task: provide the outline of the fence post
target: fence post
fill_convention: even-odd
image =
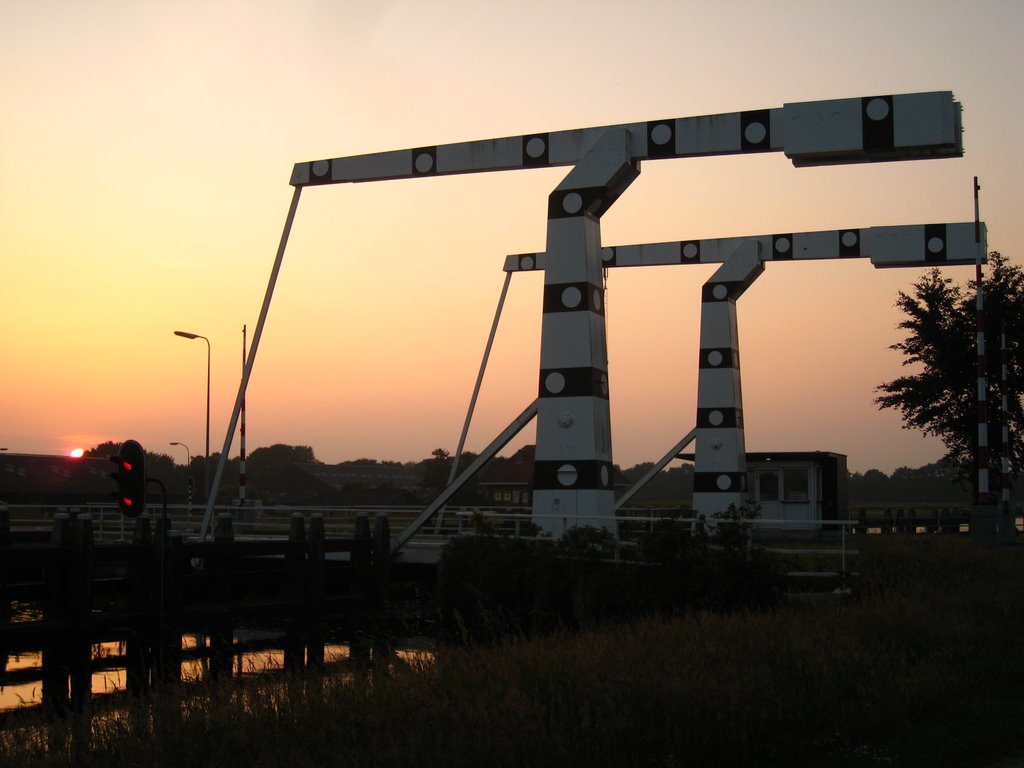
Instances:
[[[287,628],[284,640],[284,665],[286,670],[291,671],[301,670],[304,663],[304,641],[301,616],[305,605],[305,561],[306,547],[305,522],[301,513],[293,512],[290,521],[287,558],[288,580],[288,602],[289,614],[287,620]]]
[[[73,709],[78,712],[82,711],[90,697],[92,672],[91,645],[92,582],[94,551],[94,534],[92,517],[88,514],[79,514],[73,523],[73,554],[69,585],[71,592],[71,617],[72,621],[70,678],[71,702]]]
[[[372,543],[367,512],[358,512],[356,518],[350,558],[353,570],[353,587],[355,594],[362,598],[367,598],[371,596],[372,564],[371,555]]]
[[[211,678],[216,680],[225,672],[230,678],[233,654],[233,628],[230,614],[234,583],[233,542],[234,537],[230,513],[220,513],[217,517],[214,530],[214,557],[213,574],[215,582],[213,588],[218,615],[210,629],[211,645],[211,655],[210,664]]]
[[[388,599],[391,564],[391,541],[388,514],[379,512],[375,517],[373,540],[373,556],[375,583],[374,588],[375,597],[380,602]]]
[[[140,615],[147,614],[146,608],[153,590],[151,579],[152,571],[149,566],[152,549],[152,533],[149,516],[144,514],[135,519],[132,534],[132,553],[128,568],[129,589],[128,608],[130,613]],[[159,628],[148,618],[137,620],[126,640],[126,684],[130,694],[139,695],[150,688],[150,673],[153,662],[153,650]]]
[[[325,531],[323,513],[315,513],[310,517],[308,544],[307,571],[308,596],[307,631],[307,664],[314,670],[322,670],[324,663],[324,641],[322,620],[325,601]]]
[[[181,587],[182,567],[182,536],[180,532],[166,531],[164,536],[158,537],[154,543],[157,550],[156,583],[158,591],[156,610],[159,643],[158,662],[160,678],[165,681],[181,681],[181,631],[180,624],[182,591]],[[158,519],[157,524],[157,532],[165,530]]]
[[[5,550],[12,548],[12,539],[10,527],[10,519],[9,508],[5,505],[0,504],[0,623],[6,623],[10,621],[12,615],[11,598],[7,588],[10,578],[10,556]]]
[[[47,596],[44,605],[44,621],[48,624],[61,624],[68,621],[69,576],[72,538],[72,533],[70,517],[65,511],[54,514],[51,555],[46,567]],[[70,707],[69,686],[69,650],[65,632],[59,639],[57,632],[51,631],[43,647],[42,656],[42,704],[53,714],[61,715]]]

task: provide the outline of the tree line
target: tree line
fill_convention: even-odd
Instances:
[[[889,474],[877,469],[849,473],[847,477],[848,498],[851,505],[932,503],[939,504],[968,504],[972,501],[970,488],[965,485],[956,468],[940,461],[916,468],[900,467]],[[287,493],[286,473],[293,464],[322,464],[311,446],[276,444],[255,449],[247,458],[247,498],[280,504]],[[438,448],[430,456],[418,461],[401,462],[363,457],[338,464],[400,467],[416,478],[422,499],[427,502],[445,487],[450,473],[452,457],[446,449]],[[692,498],[693,482],[693,466],[687,464],[667,468],[654,477],[636,497],[636,503],[689,503]],[[190,465],[177,464],[171,455],[147,451],[147,471],[150,476],[173,482],[180,492],[190,476],[195,480],[195,499],[202,498],[203,456],[193,457]],[[238,496],[238,457],[229,460],[217,502],[227,504]],[[472,481],[456,500],[457,505],[487,504],[490,500]],[[633,483],[644,476],[654,464],[647,462],[623,469],[621,473]],[[89,456],[104,457],[117,453],[120,444],[108,440],[85,453]],[[460,460],[460,472],[477,457],[475,453],[464,453]],[[211,478],[220,454],[210,456]],[[1024,490],[1015,494],[1015,500],[1024,499]],[[506,457],[497,457],[495,463],[507,461]]]

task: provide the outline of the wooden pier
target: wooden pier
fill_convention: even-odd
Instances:
[[[241,627],[281,627],[285,669],[318,668],[324,664],[324,630],[328,619],[375,610],[386,599],[390,573],[390,535],[387,515],[377,515],[372,533],[367,515],[358,516],[353,537],[325,537],[322,515],[292,515],[288,537],[243,539],[235,536],[230,515],[218,516],[212,541],[189,540],[145,516],[136,519],[131,542],[96,543],[91,516],[56,514],[51,533],[12,531],[5,510],[0,510],[0,659],[12,653],[41,652],[42,704],[53,712],[82,709],[90,697],[92,672],[111,661],[92,659],[94,645],[113,641],[123,645],[128,691],[139,694],[162,681],[182,679],[182,636],[191,634],[209,637],[208,658],[210,677],[231,676],[234,631]],[[9,674],[4,667],[0,669],[0,683],[15,683],[25,672]]]

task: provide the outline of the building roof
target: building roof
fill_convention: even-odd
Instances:
[[[526,445],[519,449],[513,456],[496,461],[482,471],[479,482],[480,486],[499,485],[519,485],[528,486],[532,484],[535,458],[535,445]]]
[[[300,463],[295,465],[302,471],[314,477],[321,482],[337,490],[349,489],[355,487],[378,488],[392,488],[416,491],[421,485],[419,476],[402,465],[355,462],[346,462],[335,465],[311,463]]]
[[[111,501],[116,485],[110,474],[116,469],[108,459],[46,455],[19,454],[0,452],[0,500],[12,503],[50,503],[98,501]]]

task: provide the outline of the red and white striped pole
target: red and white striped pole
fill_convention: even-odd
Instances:
[[[1009,515],[1011,511],[1010,498],[1010,474],[1009,459],[1011,448],[1009,440],[1009,421],[1008,392],[1007,387],[1008,371],[1005,327],[1001,326],[1000,332],[1001,380],[1001,405],[1002,423],[1001,446],[1001,497],[1003,514]],[[1011,519],[1011,523],[1015,525],[1015,521]]]
[[[978,476],[977,501],[979,505],[990,504],[989,475],[988,419],[984,308],[984,299],[982,267],[983,256],[981,243],[980,222],[979,191],[978,178],[974,177],[975,232],[976,252],[976,334],[977,357],[977,414],[978,426],[976,459]]]
[[[245,434],[245,416],[246,408],[244,391],[242,395],[240,414],[240,450],[239,473],[239,497],[240,503],[244,506],[246,499]],[[242,364],[244,377],[244,371],[246,359],[246,325],[243,326]]]

